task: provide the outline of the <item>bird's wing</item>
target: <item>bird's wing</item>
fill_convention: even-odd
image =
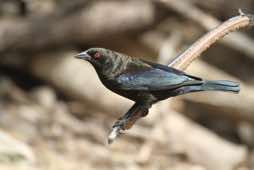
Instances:
[[[117,83],[121,89],[126,90],[134,90],[153,91],[171,89],[177,88],[186,85],[190,85],[199,83],[200,85],[200,80],[196,80],[189,76],[184,74],[179,74],[183,72],[178,73],[170,71],[152,67],[152,68],[141,71],[137,71],[133,72],[120,74],[116,79]]]

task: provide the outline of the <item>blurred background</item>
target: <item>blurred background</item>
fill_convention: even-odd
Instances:
[[[107,145],[107,136],[114,121],[130,108],[132,102],[109,91],[100,83],[94,70],[87,62],[73,58],[74,55],[91,47],[103,47],[130,55],[165,64],[207,32],[229,18],[238,15],[239,7],[245,12],[254,14],[254,0],[248,0],[180,0],[104,0],[0,0],[0,7],[0,159],[0,170],[116,170],[120,169],[131,170],[246,170],[254,169],[254,76],[254,28],[249,28],[230,34],[210,48],[186,70],[190,74],[202,77],[206,79],[227,79],[241,82],[241,91],[239,95],[229,93],[211,92],[190,94],[166,100],[153,106],[148,116],[141,120],[111,145]]]

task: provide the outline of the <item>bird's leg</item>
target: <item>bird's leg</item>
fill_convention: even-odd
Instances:
[[[118,119],[114,124],[111,132],[108,138],[108,142],[111,143],[112,143],[115,138],[119,135],[121,130],[126,130],[131,128],[138,119],[147,115],[148,114],[148,110],[150,107],[150,105],[146,105],[139,103],[135,103],[128,111],[128,112]]]
[[[128,112],[118,119],[113,126],[113,128],[119,126],[120,126],[122,130],[126,130],[131,128],[136,121],[140,118],[146,116],[148,112],[148,108],[142,104],[136,103],[128,110]]]

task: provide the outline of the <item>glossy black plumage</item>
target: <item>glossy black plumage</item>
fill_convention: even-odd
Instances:
[[[234,82],[224,80],[216,81],[207,81],[197,77],[189,75],[183,72],[167,66],[150,62],[135,58],[109,50],[101,48],[92,48],[84,52],[81,53],[76,57],[89,61],[94,67],[102,83],[109,89],[118,94],[136,102],[136,103],[113,127],[119,126],[122,130],[130,128],[137,119],[147,114],[151,105],[161,100],[191,92],[206,91],[212,91],[210,90],[220,91],[239,92],[239,84]]]

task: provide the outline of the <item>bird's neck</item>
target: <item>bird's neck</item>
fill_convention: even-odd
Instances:
[[[119,57],[115,59],[114,62],[111,62],[107,64],[104,64],[103,67],[98,67],[100,68],[96,69],[97,73],[99,76],[99,77],[103,77],[105,79],[111,79],[120,74],[125,70],[128,64],[131,60],[132,59],[128,58]]]

